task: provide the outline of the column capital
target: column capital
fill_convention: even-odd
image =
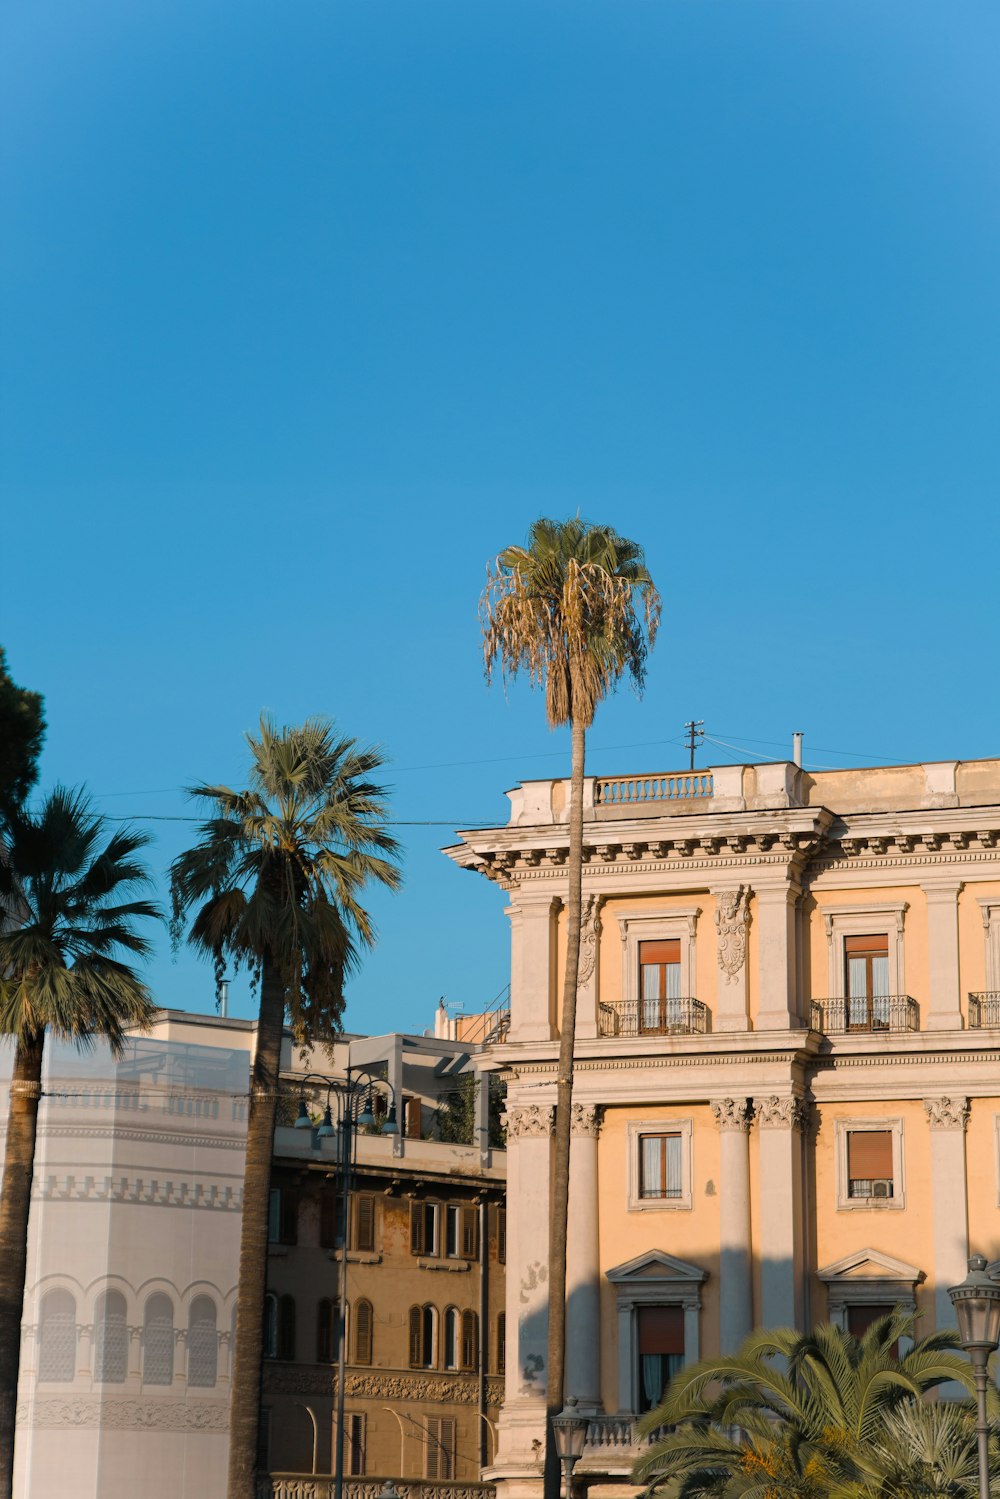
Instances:
[[[970,1105],[967,1097],[955,1097],[944,1096],[937,1098],[924,1099],[924,1107],[930,1129],[935,1130],[959,1130],[964,1132],[970,1115]]]
[[[747,1099],[724,1098],[711,1101],[711,1107],[717,1124],[720,1130],[736,1130],[749,1131],[751,1120]]]
[[[595,1137],[599,1134],[604,1114],[604,1105],[589,1103],[574,1103],[572,1104],[571,1125],[571,1132],[573,1136]]]
[[[809,1124],[810,1107],[806,1100],[793,1096],[770,1095],[766,1097],[754,1099],[754,1118],[761,1128],[776,1128],[805,1130]]]
[[[548,1138],[552,1132],[553,1106],[549,1104],[532,1104],[512,1107],[502,1115],[502,1123],[506,1129],[508,1139],[535,1138]]]

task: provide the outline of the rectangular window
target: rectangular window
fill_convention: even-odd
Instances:
[[[505,1313],[501,1312],[498,1316],[497,1323],[497,1358],[496,1363],[497,1373],[502,1375],[505,1371],[506,1341],[506,1320]]]
[[[858,1130],[847,1133],[847,1159],[848,1197],[852,1199],[888,1200],[894,1198],[893,1143],[891,1130]]]
[[[847,998],[847,1017],[848,1029],[867,1030],[889,1028],[889,963],[887,934],[845,936],[845,991]]]
[[[425,1447],[425,1478],[449,1481],[454,1478],[455,1424],[454,1418],[441,1418],[427,1417],[427,1439]]]
[[[270,1243],[293,1245],[297,1242],[298,1195],[292,1187],[271,1187],[269,1195],[268,1228],[268,1239]]]
[[[446,1257],[455,1258],[459,1257],[460,1231],[460,1217],[461,1209],[453,1204],[446,1207]]]
[[[415,1255],[435,1256],[438,1252],[439,1234],[439,1220],[440,1204],[414,1201],[411,1205],[411,1253]]]
[[[640,1196],[644,1199],[680,1199],[683,1195],[682,1164],[683,1141],[680,1133],[642,1134],[639,1139],[640,1158],[639,1162]]]
[[[640,1306],[637,1310],[637,1339],[638,1343],[640,1411],[648,1411],[659,1405],[664,1397],[669,1382],[684,1366],[684,1307],[677,1305],[655,1306]]]
[[[642,1032],[662,1034],[680,1023],[681,973],[680,939],[639,942],[640,983],[639,988],[639,1028]]]
[[[366,1472],[366,1415],[362,1413],[348,1413],[345,1418],[345,1471],[350,1476],[363,1476]]]
[[[847,1329],[855,1338],[860,1338],[876,1320],[892,1312],[893,1307],[887,1304],[848,1304],[846,1308],[846,1317]]]
[[[354,1231],[354,1250],[371,1253],[375,1251],[375,1197],[371,1194],[359,1194],[352,1202]]]
[[[268,1231],[268,1243],[280,1243],[281,1219],[281,1189],[271,1187],[269,1194]]]

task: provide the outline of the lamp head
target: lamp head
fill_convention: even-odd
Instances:
[[[381,1134],[386,1135],[394,1136],[399,1134],[396,1117],[396,1107],[393,1102],[389,1107],[386,1119],[381,1129]]]
[[[312,1129],[312,1121],[308,1113],[304,1097],[300,1096],[298,1108],[298,1114],[294,1124],[295,1129]]]
[[[557,1452],[561,1460],[575,1463],[582,1454],[586,1438],[587,1420],[577,1412],[577,1402],[575,1397],[570,1396],[566,1400],[564,1408],[559,1414],[552,1417],[552,1424]]]
[[[373,1099],[371,1086],[367,1090],[364,1106],[362,1111],[357,1117],[357,1124],[362,1127],[367,1128],[373,1128],[376,1122],[373,1110]]]
[[[1000,1342],[1000,1284],[986,1274],[987,1260],[981,1255],[974,1255],[968,1259],[968,1274],[964,1282],[950,1288],[948,1293],[955,1310],[961,1345],[967,1350],[994,1350]]]
[[[322,1121],[316,1132],[319,1138],[327,1138],[332,1136],[336,1133],[332,1118],[331,1107],[328,1100],[324,1109]]]

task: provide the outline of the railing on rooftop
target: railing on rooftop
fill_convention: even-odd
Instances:
[[[812,1002],[812,1029],[825,1034],[899,1032],[919,1030],[919,1008],[915,1000],[905,995],[835,998],[818,999]]]
[[[988,991],[968,994],[968,1028],[985,1029],[1000,1029],[1000,991]]]
[[[710,1015],[706,1006],[695,998],[672,998],[668,999],[636,1000],[599,1003],[598,1027],[600,1035],[627,1037],[704,1034],[708,1032]]]
[[[689,772],[603,778],[594,778],[594,806],[626,806],[659,801],[670,802],[694,799],[707,799],[713,797],[713,777],[709,772]]]

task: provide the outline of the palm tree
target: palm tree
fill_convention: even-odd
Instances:
[[[661,602],[647,569],[642,548],[606,526],[591,526],[577,516],[563,523],[540,518],[530,528],[527,546],[508,546],[490,569],[481,602],[485,662],[488,679],[498,662],[506,676],[525,669],[533,683],[544,686],[549,727],[570,724],[572,744],[567,913],[567,946],[561,1011],[550,1228],[547,1400],[550,1415],[562,1407],[564,1381],[566,1252],[572,1080],[581,929],[585,736],[599,703],[626,673],[641,691],[648,648],[655,642]]]
[[[846,1499],[979,1499],[979,1473],[975,1404],[944,1401],[933,1404],[906,1400],[886,1416],[867,1456],[874,1471]],[[993,1392],[994,1417],[990,1440],[991,1495],[1000,1497],[1000,1446],[995,1418],[996,1396]]]
[[[397,844],[387,831],[385,790],[367,778],[384,763],[377,750],[336,734],[332,722],[319,718],[279,730],[273,720],[262,715],[258,735],[247,735],[251,761],[248,790],[236,791],[222,785],[194,787],[189,793],[210,809],[198,843],[171,866],[174,935],[177,939],[192,914],[188,940],[213,959],[219,978],[227,961],[249,969],[259,984],[260,1002],[249,1109],[230,1423],[228,1499],[253,1499],[257,1458],[267,1249],[268,1198],[282,1036],[286,1017],[300,1046],[331,1041],[341,1028],[344,977],[357,964],[359,947],[374,943],[373,921],[358,899],[369,879],[393,889],[400,884]]]
[[[972,1390],[971,1366],[957,1351],[957,1335],[943,1330],[919,1341],[901,1357],[896,1353],[898,1339],[913,1337],[914,1317],[898,1309],[874,1322],[859,1339],[826,1324],[803,1336],[792,1330],[755,1331],[734,1355],[705,1360],[678,1375],[670,1384],[665,1401],[642,1421],[641,1432],[650,1435],[671,1426],[636,1464],[635,1474],[654,1491],[668,1499],[874,1499],[884,1491],[871,1485],[886,1472],[875,1452],[889,1416],[945,1381],[956,1380]]]
[[[106,837],[103,820],[83,792],[56,787],[34,815],[19,807],[6,808],[0,864],[0,1032],[14,1038],[15,1048],[0,1205],[0,1497],[8,1499],[12,1491],[15,1422],[30,1199],[46,1031],[86,1049],[103,1037],[119,1056],[128,1030],[147,1029],[156,1013],[146,986],[122,956],[146,958],[151,947],[137,924],[160,916],[157,907],[141,896],[151,883],[148,872],[137,856],[149,841],[144,834],[125,828]]]

